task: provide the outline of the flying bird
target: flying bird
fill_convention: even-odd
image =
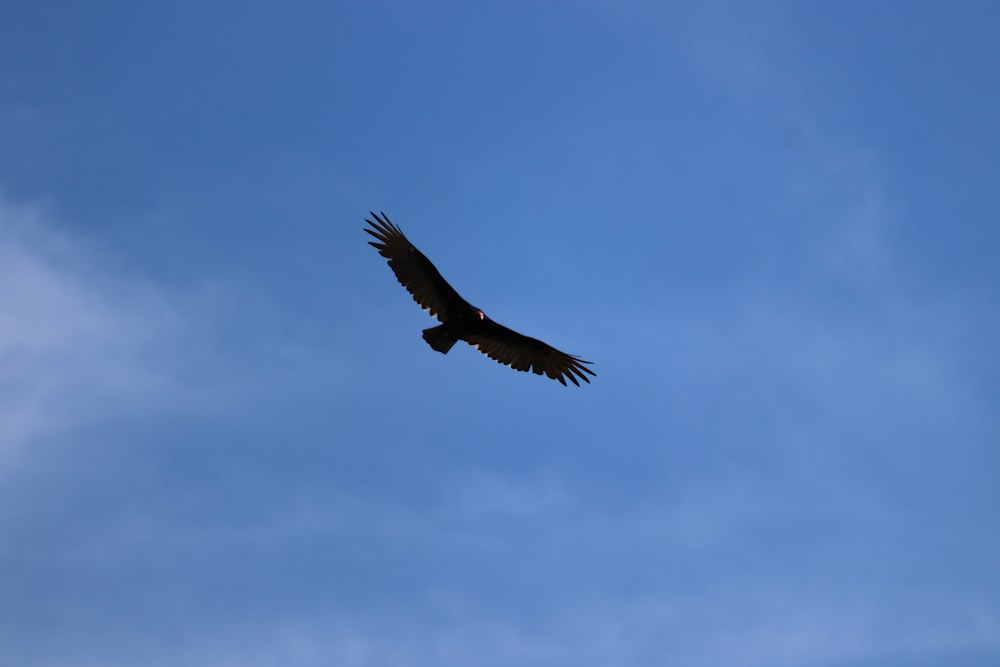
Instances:
[[[400,284],[406,288],[421,307],[443,324],[423,330],[423,339],[436,351],[446,354],[458,340],[462,340],[475,347],[489,358],[520,371],[529,371],[557,380],[565,386],[568,378],[574,385],[579,386],[579,379],[589,383],[588,375],[597,375],[584,365],[592,363],[562,352],[539,340],[518,333],[493,321],[480,310],[464,300],[441,275],[435,267],[384,214],[378,215],[372,212],[373,220],[365,219],[371,227],[364,230],[378,241],[370,242],[388,262]]]

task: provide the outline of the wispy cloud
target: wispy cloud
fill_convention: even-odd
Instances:
[[[535,624],[491,615],[483,601],[441,606],[421,605],[421,613],[402,615],[386,612],[376,617],[337,612],[315,614],[306,618],[272,616],[266,622],[238,626],[212,625],[163,652],[121,643],[102,661],[89,661],[86,655],[77,664],[126,665],[137,659],[153,666],[179,664],[192,666],[285,664],[295,667],[330,665],[391,667],[418,664],[433,664],[445,667],[499,667],[513,664],[540,667],[572,664],[617,665],[673,664],[711,667],[783,665],[883,664],[919,660],[921,664],[946,665],[967,656],[990,656],[1000,649],[997,639],[1000,619],[963,603],[947,607],[951,619],[941,628],[939,618],[921,618],[919,613],[906,613],[902,619],[886,618],[883,605],[843,600],[818,612],[806,595],[771,591],[756,598],[721,591],[702,599],[634,600],[566,609]]]
[[[16,204],[0,196],[0,357],[4,369],[0,383],[0,463],[7,461],[23,447],[41,436],[129,411],[150,409],[170,394],[177,395],[177,384],[184,371],[183,345],[190,332],[177,297],[142,279],[107,268],[114,261],[99,248],[60,230],[43,207]]]

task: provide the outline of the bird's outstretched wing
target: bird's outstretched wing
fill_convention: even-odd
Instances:
[[[405,236],[397,226],[392,223],[384,213],[380,215],[371,212],[374,221],[366,219],[373,229],[364,229],[379,242],[368,242],[385,258],[399,281],[411,294],[417,303],[440,321],[445,322],[449,315],[449,307],[454,308],[465,302],[462,298],[441,275],[436,268]]]
[[[566,385],[566,378],[579,387],[579,379],[589,383],[587,375],[596,376],[595,372],[583,365],[592,363],[560,351],[541,341],[518,333],[485,317],[482,327],[476,334],[468,336],[465,340],[490,358],[520,371],[532,371],[536,374],[543,374]]]

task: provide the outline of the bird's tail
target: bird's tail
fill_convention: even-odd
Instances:
[[[424,339],[433,349],[445,355],[458,340],[446,329],[444,324],[423,330],[422,335]]]

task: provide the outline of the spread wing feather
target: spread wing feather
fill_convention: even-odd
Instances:
[[[596,376],[595,372],[583,365],[592,363],[574,356],[564,353],[539,340],[523,335],[486,318],[479,333],[469,336],[465,340],[491,359],[520,371],[531,371],[539,375],[543,374],[566,385],[566,378],[579,387],[579,379],[589,383],[587,375]]]
[[[372,228],[364,230],[378,240],[370,243],[385,258],[399,281],[410,293],[418,304],[441,322],[447,321],[449,308],[465,303],[462,298],[441,275],[435,267],[405,236],[397,226],[392,223],[384,213],[380,215],[371,212],[374,221],[365,219]]]

